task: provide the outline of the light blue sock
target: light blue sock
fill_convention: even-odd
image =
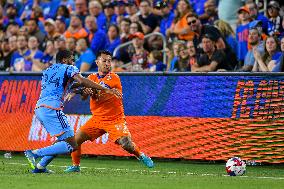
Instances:
[[[44,156],[39,162],[40,166],[44,167],[44,168],[56,157],[54,156]]]
[[[65,154],[69,153],[73,151],[73,147],[68,143],[64,141],[60,141],[50,146],[43,148],[32,151],[35,154],[41,157],[46,156],[52,156],[56,155]]]

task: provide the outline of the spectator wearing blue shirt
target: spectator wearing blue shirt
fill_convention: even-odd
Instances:
[[[98,1],[90,1],[89,4],[89,12],[91,16],[95,16],[97,21],[97,28],[100,30],[106,31],[107,29],[106,25],[107,23],[107,19],[104,13],[102,8],[102,4]]]
[[[107,38],[107,42],[105,48],[107,50],[112,53],[113,53],[114,49],[118,46],[119,46],[121,42],[120,39],[119,30],[118,26],[114,25],[110,25],[110,27],[108,29]]]
[[[238,47],[237,56],[239,61],[242,66],[248,50],[248,43],[249,25],[250,19],[249,10],[245,5],[238,10],[238,15],[241,23],[240,24],[237,28],[236,31],[236,39],[238,43]]]
[[[269,72],[273,70],[273,67],[275,67],[277,61],[281,55],[278,38],[273,36],[270,36],[266,39],[265,44],[265,52],[263,56],[261,56],[259,52],[255,50],[254,51],[255,63],[252,71],[257,72]]]
[[[104,13],[106,17],[106,24],[107,28],[112,24],[117,24],[116,19],[117,17],[115,13],[114,12],[114,4],[112,3],[105,3],[103,9],[104,7]]]
[[[95,55],[90,48],[88,48],[86,40],[82,38],[83,39],[79,39],[76,44],[76,49],[80,54],[79,58],[75,63],[76,67],[79,68],[80,72],[94,71],[98,71],[98,69],[96,63],[95,64],[96,57]]]
[[[95,56],[99,51],[104,49],[107,42],[107,37],[104,31],[97,28],[96,18],[93,16],[90,15],[86,17],[85,22],[85,26],[88,32],[88,41],[92,50],[94,52]]]
[[[10,22],[14,22],[18,24],[20,27],[23,26],[24,23],[23,22],[17,15],[17,9],[16,4],[8,4],[6,7],[6,17],[4,17],[3,24],[4,27],[8,27],[7,26]]]
[[[27,37],[24,35],[19,35],[17,38],[17,51],[16,51],[12,54],[10,66],[12,71],[16,71],[20,72],[27,71],[31,71],[32,69],[32,62],[28,57],[30,54],[27,43]]]
[[[268,29],[268,27],[269,19],[265,16],[262,14],[258,12],[258,7],[256,3],[251,1],[252,2],[247,2],[246,5],[249,9],[251,18],[254,20],[258,20],[261,21],[262,25],[262,28],[263,32],[267,33]]]
[[[283,38],[282,36],[280,45],[282,54],[281,55],[278,59],[275,64],[276,64],[272,70],[272,72],[284,72],[284,66],[283,68],[284,64],[284,36]]]
[[[160,22],[160,31],[165,37],[166,35],[166,30],[169,29],[172,24],[174,20],[175,16],[174,12],[171,11],[171,9],[170,4],[169,4],[165,1],[158,1],[156,5],[155,6],[156,8],[161,10],[162,16],[162,20]]]
[[[161,52],[157,50],[153,50],[152,53],[151,51],[148,57],[149,69],[150,72],[165,71],[167,66],[162,62],[163,58],[163,56],[162,52]]]
[[[242,71],[248,72],[252,71],[253,65],[254,67],[255,59],[253,50],[255,49],[259,52],[262,57],[264,53],[264,46],[262,41],[261,40],[261,35],[258,30],[258,29],[254,27],[255,28],[250,28],[249,32],[249,36],[248,40],[250,45],[251,45],[252,49],[250,49],[247,53],[245,57],[244,64],[244,66],[239,70]]]
[[[43,52],[38,49],[39,45],[38,39],[34,36],[30,36],[28,40],[28,47],[29,49],[27,54],[26,59],[32,62],[32,71],[36,71],[33,69],[37,66],[36,65],[40,63],[40,60],[43,56]]]

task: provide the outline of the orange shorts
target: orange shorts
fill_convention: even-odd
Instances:
[[[108,133],[111,140],[115,141],[120,138],[124,136],[130,136],[130,133],[127,127],[125,119],[118,119],[110,121],[100,120],[94,117],[91,117],[84,125],[80,127],[80,131],[81,131],[88,135],[91,139],[92,142],[94,140],[106,133]]]

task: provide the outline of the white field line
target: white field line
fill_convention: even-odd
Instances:
[[[116,168],[118,169],[112,168],[98,168],[82,167],[82,166],[79,168],[83,169],[87,169],[104,170],[122,171],[135,172],[142,172],[157,173],[161,173],[161,171],[153,170],[140,170],[126,169]],[[265,179],[280,180],[284,180],[284,177],[273,177],[257,176],[259,177],[251,176],[241,176],[238,178],[244,178],[261,179]],[[216,174],[200,174],[191,172],[187,172],[186,175],[194,175],[199,176],[197,175],[204,176],[219,176]],[[19,163],[15,163],[9,162],[11,163],[4,163],[6,164],[15,165],[28,166],[28,164]],[[50,165],[48,166],[51,167],[56,167],[65,168],[68,166]],[[168,172],[164,172],[171,175],[176,174],[178,173],[174,171],[170,171]],[[224,177],[231,177],[228,175],[221,175]]]

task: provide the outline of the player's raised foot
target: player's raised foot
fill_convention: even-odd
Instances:
[[[154,167],[154,163],[151,159],[151,158],[147,156],[143,153],[142,153],[139,159],[143,164],[149,168],[153,168]]]
[[[35,162],[37,157],[34,153],[33,154],[31,150],[28,150],[24,152],[25,156],[27,159],[31,168],[34,169],[36,168],[36,162]]]
[[[64,172],[68,173],[73,172],[80,172],[80,166],[76,165],[71,166],[67,167],[66,171],[65,169]]]
[[[46,169],[48,168],[40,169],[36,168],[32,170],[32,173],[36,174],[39,173],[50,173],[50,174],[55,172],[51,170]]]

